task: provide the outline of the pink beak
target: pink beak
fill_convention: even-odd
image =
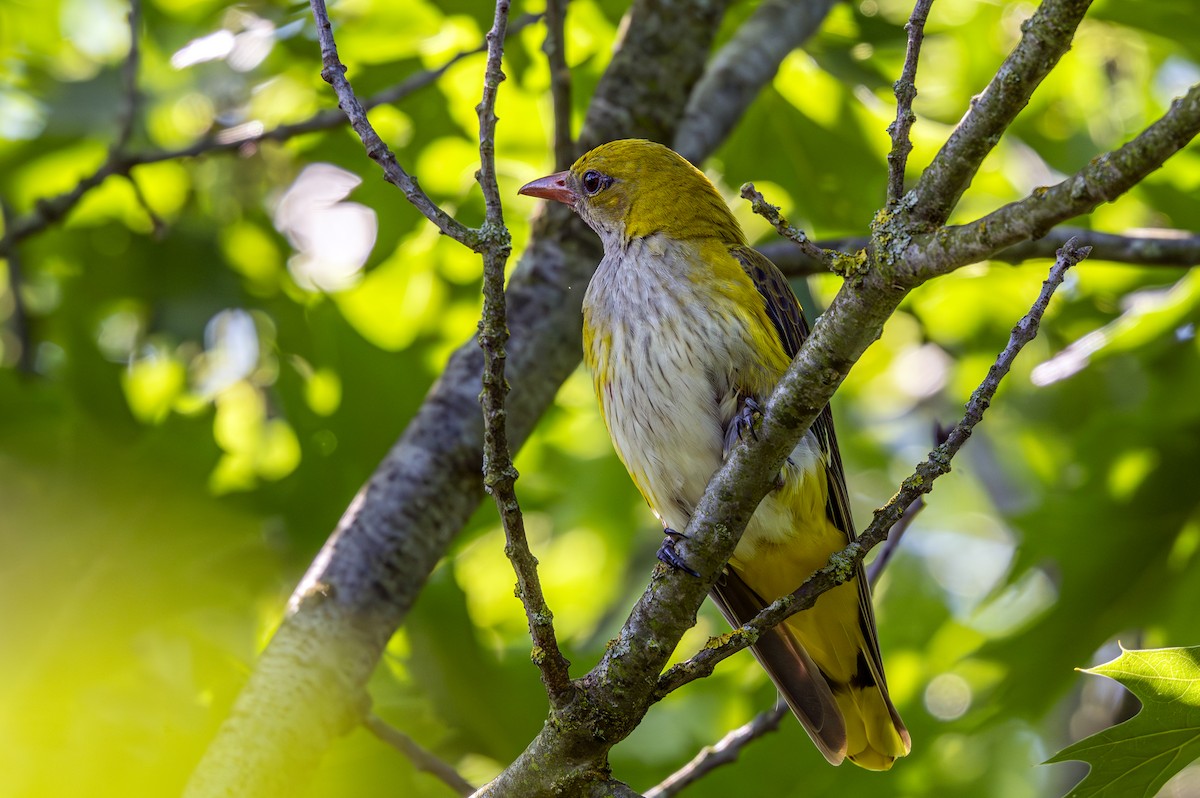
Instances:
[[[575,193],[568,184],[569,171],[563,171],[530,182],[519,189],[518,194],[552,200],[573,206],[577,198]]]

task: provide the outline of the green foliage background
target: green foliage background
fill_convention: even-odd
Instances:
[[[20,245],[18,264],[0,262],[0,796],[177,794],[284,611],[288,594],[357,490],[414,412],[449,352],[472,336],[480,305],[480,261],[433,230],[381,176],[345,127],[143,167],[92,192],[66,220]],[[740,764],[714,773],[688,795],[1036,796],[1058,794],[1082,773],[1075,765],[1038,766],[1053,750],[1112,721],[1117,696],[1079,693],[1076,673],[1107,643],[1184,646],[1200,641],[1200,361],[1194,327],[1200,312],[1200,279],[1189,271],[1085,262],[1070,279],[977,433],[910,532],[877,590],[877,611],[892,693],[911,729],[915,751],[888,776],[827,767],[794,722],[747,749]],[[863,233],[883,197],[891,82],[900,71],[908,6],[895,0],[839,4],[805,52],[794,53],[708,167],[754,239],[771,240],[770,230],[734,194],[749,179],[815,237]],[[511,760],[538,729],[546,712],[494,511],[485,505],[434,575],[371,685],[377,711],[481,784]],[[885,500],[931,444],[933,422],[951,422],[1035,294],[1048,264],[974,266],[918,290],[855,370],[834,402],[859,521]],[[575,373],[518,458],[519,492],[559,632],[578,673],[592,665],[648,576],[659,534],[610,449],[585,373]],[[1200,74],[1200,32],[1185,4],[1097,2],[1067,55],[981,171],[957,214],[964,221],[1048,183],[1134,135]],[[308,6],[278,2],[150,0],[143,5],[141,108],[130,150],[172,149],[236,124],[298,122],[335,103],[323,81]],[[118,0],[13,1],[0,5],[0,195],[18,216],[97,168],[117,133],[128,32]],[[360,95],[369,95],[479,45],[493,13],[486,2],[345,0],[331,4],[341,54]],[[471,225],[482,219],[474,138],[484,56],[464,58],[433,85],[371,114],[380,133],[436,200]],[[935,3],[923,54],[911,175],[929,159],[1019,35],[1027,2]],[[644,790],[772,701],[771,686],[747,654],[663,702],[612,756],[617,776]],[[336,290],[313,286],[274,221],[281,199],[307,164],[328,163],[363,178],[348,200],[374,210],[379,229],[364,269]],[[499,103],[498,170],[517,253],[537,205],[514,194],[521,183],[550,171],[550,111],[540,25],[527,26],[510,40]],[[329,752],[309,796],[446,796],[451,792],[361,730]],[[1115,233],[1138,227],[1200,228],[1200,148],[1193,144],[1132,193],[1081,222]],[[573,0],[567,22],[577,125],[610,53],[624,7],[615,0]],[[684,655],[725,628],[708,610],[681,647]],[[177,69],[171,58],[201,39],[211,59]],[[833,276],[809,280],[810,310],[838,288]],[[739,2],[727,16],[726,35],[753,7]]]

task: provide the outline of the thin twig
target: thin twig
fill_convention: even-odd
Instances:
[[[128,176],[135,166],[231,152],[245,152],[260,142],[269,141],[283,142],[303,134],[336,128],[348,123],[347,116],[339,109],[325,109],[300,122],[285,124],[266,130],[253,122],[220,131],[181,148],[127,153],[116,159],[110,159],[64,194],[38,200],[33,211],[12,221],[0,242],[0,258],[18,242],[41,232],[65,217],[85,195],[112,176]],[[381,105],[394,103],[435,82],[459,61],[486,50],[486,42],[478,47],[461,51],[437,68],[417,73],[363,101],[361,106],[368,110]],[[509,36],[541,18],[541,14],[526,14],[509,24]]]
[[[792,225],[783,217],[778,207],[767,202],[761,193],[756,190],[753,184],[748,182],[741,186],[740,195],[751,202],[753,212],[762,216],[770,222],[781,235],[796,244],[804,255],[816,261],[825,263],[827,268],[831,265],[832,261],[831,255],[814,245],[805,233]]]
[[[547,0],[545,15],[547,34],[543,49],[546,55],[549,69],[554,122],[554,148],[556,169],[567,169],[575,159],[575,150],[572,132],[571,74],[566,60],[565,16],[567,0]]]
[[[926,504],[923,497],[919,497],[905,509],[902,516],[893,527],[881,547],[878,555],[866,571],[868,582],[873,589],[893,556],[898,549],[904,535],[919,513],[925,508]],[[933,445],[936,447],[945,444],[951,429],[944,426],[939,422],[935,422],[933,430]]]
[[[129,174],[125,176],[133,191],[135,198],[140,206],[146,214],[152,225],[153,235],[157,238],[161,238],[165,235],[167,228],[167,224],[158,214],[150,204],[148,199],[133,174]]]
[[[930,492],[936,479],[950,471],[951,462],[979,422],[1020,350],[1036,336],[1040,321],[1054,292],[1061,283],[1068,269],[1086,257],[1090,251],[1071,240],[1059,250],[1058,257],[1033,306],[1013,329],[1008,343],[968,402],[964,416],[949,433],[945,442],[934,449],[906,480],[888,503],[876,510],[872,521],[862,535],[831,557],[826,565],[808,577],[797,590],[772,602],[750,621],[661,675],[655,693],[656,699],[660,699],[681,686],[710,674],[717,663],[754,643],[762,631],[776,625],[797,612],[811,607],[822,593],[853,578],[865,555],[883,540],[917,498]]]
[[[1136,265],[1175,268],[1200,266],[1200,234],[1165,229],[1159,234],[1138,235],[1106,233],[1077,227],[1063,225],[1052,229],[1044,237],[1023,241],[987,256],[988,260],[1016,265],[1033,259],[1052,258],[1057,250],[1071,238],[1077,238],[1080,245],[1093,248],[1088,262],[1093,265],[1102,261]],[[795,277],[824,273],[829,270],[825,262],[812,259],[789,242],[772,242],[757,246],[758,250],[776,264],[786,276]],[[820,240],[813,242],[819,249],[837,252],[856,252],[866,247],[871,239],[863,236]]]
[[[13,298],[12,324],[19,346],[19,351],[16,366],[19,371],[31,375],[34,371],[32,336],[26,307],[22,290],[23,282],[23,268],[17,247],[13,247],[3,255],[7,262],[8,282],[8,289]],[[7,231],[11,226],[13,221],[10,204],[4,199],[0,197],[0,216]]]
[[[332,86],[339,100],[339,105],[362,142],[369,157],[382,167],[386,180],[401,189],[408,201],[432,222],[445,234],[475,251],[480,251],[485,244],[475,232],[443,211],[419,186],[416,180],[401,167],[394,154],[382,140],[369,121],[363,106],[356,96],[346,75],[346,67],[340,62],[330,20],[324,0],[310,0],[310,5],[315,19],[323,66],[321,77]]]
[[[913,147],[909,135],[916,118],[911,106],[917,95],[915,81],[916,73],[926,20],[933,0],[917,0],[910,18],[905,27],[908,35],[906,56],[901,75],[894,85],[894,91],[897,101],[897,112],[895,121],[886,128],[892,139],[892,148],[887,157],[889,172],[887,203],[890,207],[899,200],[903,193],[905,169],[908,156]]]
[[[898,548],[904,534],[911,525],[916,516],[926,507],[923,497],[919,497],[911,503],[902,516],[889,533],[886,539],[880,548],[880,553],[866,570],[866,576],[869,584],[874,589],[880,577]]]
[[[537,572],[537,562],[528,545],[522,515],[514,487],[518,475],[511,458],[507,434],[505,358],[508,335],[504,272],[512,245],[505,225],[494,165],[495,103],[499,84],[504,78],[501,63],[509,0],[497,0],[494,25],[488,35],[489,47],[483,94],[478,110],[481,167],[477,177],[485,198],[486,220],[479,233],[488,246],[483,250],[484,270],[484,303],[478,337],[485,361],[480,399],[484,418],[484,484],[495,500],[506,535],[506,552],[517,576],[518,594],[525,610],[534,647],[533,656],[553,707],[560,707],[570,690],[569,664],[558,647],[552,614],[546,603]]]
[[[138,114],[140,103],[140,92],[138,86],[138,77],[140,61],[140,44],[139,40],[141,16],[140,0],[131,0],[128,15],[128,23],[130,35],[130,47],[122,69],[123,96],[123,106],[118,119],[118,134],[111,150],[117,153],[124,152],[131,140]]]
[[[718,767],[734,763],[746,745],[764,735],[777,730],[782,718],[790,712],[786,703],[779,701],[772,709],[761,712],[749,722],[725,735],[720,741],[704,748],[687,764],[645,793],[645,798],[670,798]]]
[[[399,750],[419,770],[433,775],[461,796],[470,796],[476,789],[451,766],[423,747],[406,734],[372,713],[368,713],[363,722],[367,729],[384,742]]]
[[[499,86],[506,77],[502,70],[502,61],[510,0],[497,0],[493,27],[486,35],[487,57],[482,98],[476,109],[479,121],[479,147],[481,166],[476,177],[484,196],[487,224],[492,226],[497,238],[488,244],[502,243],[507,258],[507,232],[499,236],[504,227],[503,210],[495,170],[495,129],[498,119],[495,113],[495,107]],[[495,252],[498,247],[488,246],[487,252]]]

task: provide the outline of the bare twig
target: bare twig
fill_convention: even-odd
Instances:
[[[898,548],[903,536],[915,518],[926,506],[923,497],[919,497],[907,507],[902,516],[890,531],[886,539],[880,548],[879,554],[866,570],[866,578],[873,589]]]
[[[1032,93],[1068,49],[1075,31],[1092,0],[1043,0],[1036,12],[1022,24],[1023,36],[982,93],[972,101],[970,108],[921,177],[912,194],[912,220],[932,228],[943,224],[972,180],[981,163],[1017,115],[1027,104]]]
[[[141,23],[141,11],[140,0],[131,0],[128,15],[128,23],[130,35],[130,48],[122,69],[123,97],[123,106],[119,116],[118,135],[111,149],[117,153],[124,152],[131,140],[138,114],[140,103],[140,94],[137,82],[140,62],[140,44],[139,39]]]
[[[783,217],[778,207],[767,202],[761,193],[757,191],[752,183],[744,183],[740,190],[740,195],[751,202],[753,212],[762,216],[770,222],[781,235],[796,244],[804,255],[812,260],[824,263],[828,269],[832,263],[831,255],[814,245],[805,233],[792,225]]]
[[[484,484],[495,500],[505,532],[507,544],[505,550],[516,572],[519,596],[525,610],[534,647],[533,656],[553,707],[565,701],[570,689],[569,664],[559,649],[552,621],[554,617],[546,604],[537,571],[537,562],[529,547],[514,485],[518,475],[511,458],[507,432],[505,360],[508,334],[503,272],[512,246],[504,222],[494,165],[495,101],[499,84],[505,78],[500,65],[510,0],[497,0],[493,29],[487,35],[489,46],[483,96],[478,108],[481,167],[478,177],[484,195],[487,215],[480,237],[489,243],[484,251],[484,304],[478,336],[485,360],[480,398],[484,416]]]
[[[786,703],[779,701],[772,709],[761,712],[749,722],[725,735],[720,741],[704,748],[682,768],[645,793],[645,798],[670,798],[718,767],[735,762],[746,745],[764,735],[777,730],[781,720],[790,711]]]
[[[12,220],[0,242],[0,256],[4,255],[18,242],[41,232],[65,217],[85,195],[112,176],[128,176],[136,166],[208,155],[247,151],[258,143],[266,141],[286,141],[302,134],[339,127],[348,123],[347,115],[337,108],[317,112],[307,119],[263,130],[261,125],[251,122],[217,132],[185,147],[167,150],[152,150],[141,152],[123,152],[117,159],[112,157],[68,191],[56,196],[38,200],[32,212]],[[461,51],[437,68],[417,73],[361,102],[363,108],[368,110],[381,105],[394,103],[433,83],[454,65],[467,57],[486,51],[485,43],[473,49]],[[524,14],[509,26],[510,35],[541,18],[540,14]]]
[[[932,490],[933,482],[950,470],[952,460],[979,422],[1020,350],[1035,337],[1042,317],[1054,292],[1061,283],[1067,270],[1089,254],[1070,240],[1061,250],[1037,299],[1029,311],[1012,330],[1009,342],[967,404],[964,416],[949,433],[945,442],[933,450],[926,461],[921,463],[887,504],[876,510],[872,521],[862,535],[831,557],[826,565],[807,578],[797,590],[776,600],[743,626],[663,673],[658,681],[655,696],[660,699],[681,686],[711,673],[717,663],[754,643],[761,631],[776,625],[797,612],[811,607],[822,593],[853,578],[866,553],[884,540],[916,499]]]
[[[545,15],[547,34],[543,49],[546,55],[549,68],[554,120],[554,148],[556,169],[567,169],[576,158],[571,123],[572,112],[571,95],[571,76],[566,60],[565,17],[567,0],[547,0]]]
[[[493,26],[486,36],[487,50],[483,95],[476,109],[479,121],[479,148],[481,165],[477,178],[484,196],[487,223],[493,227],[493,234],[498,235],[504,227],[503,210],[495,170],[495,129],[497,122],[495,107],[499,85],[506,77],[502,70],[502,62],[509,8],[509,0],[497,0]],[[507,233],[496,239],[504,244],[504,254],[507,258]],[[488,246],[488,252],[496,252],[496,246]],[[496,240],[487,242],[495,245]]]
[[[129,174],[125,176],[133,191],[135,198],[140,206],[146,214],[151,223],[153,234],[157,237],[162,237],[165,233],[167,229],[167,225],[150,204],[148,199],[133,174]]]
[[[13,298],[12,324],[19,346],[19,351],[16,366],[19,371],[26,374],[32,374],[34,370],[34,363],[31,331],[22,289],[23,281],[23,270],[20,256],[17,247],[13,247],[2,256],[7,260],[8,282],[8,289]],[[6,230],[10,229],[13,222],[11,208],[6,200],[0,197],[0,216]]]
[[[908,156],[913,148],[909,135],[916,118],[911,106],[917,95],[915,81],[916,73],[926,20],[933,0],[917,0],[910,18],[905,27],[908,35],[906,56],[901,75],[894,85],[894,91],[897,101],[896,120],[887,128],[892,140],[892,148],[888,155],[889,175],[887,202],[889,206],[899,201],[903,193],[905,169]]]
[[[394,154],[379,136],[367,118],[365,109],[355,94],[346,75],[346,67],[340,62],[330,20],[324,0],[309,0],[315,18],[323,65],[321,77],[332,86],[339,100],[339,106],[346,115],[351,126],[359,136],[369,157],[381,167],[387,180],[401,189],[407,199],[446,235],[476,251],[480,251],[484,244],[474,232],[441,209],[420,188],[416,180],[401,167]]]
[[[372,713],[368,713],[363,722],[367,729],[384,742],[400,751],[418,770],[433,775],[461,796],[469,796],[475,792],[475,788],[460,775],[454,768],[420,745],[406,734]]]

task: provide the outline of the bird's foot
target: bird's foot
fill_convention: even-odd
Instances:
[[[686,539],[687,536],[668,527],[664,527],[664,540],[657,553],[657,558],[673,569],[683,571],[694,577],[700,577],[699,573],[689,566],[676,550],[675,546],[677,539]]]
[[[755,440],[759,439],[755,427],[755,421],[762,418],[762,408],[752,396],[741,397],[739,409],[733,419],[732,424],[739,440],[745,440],[747,432]]]

